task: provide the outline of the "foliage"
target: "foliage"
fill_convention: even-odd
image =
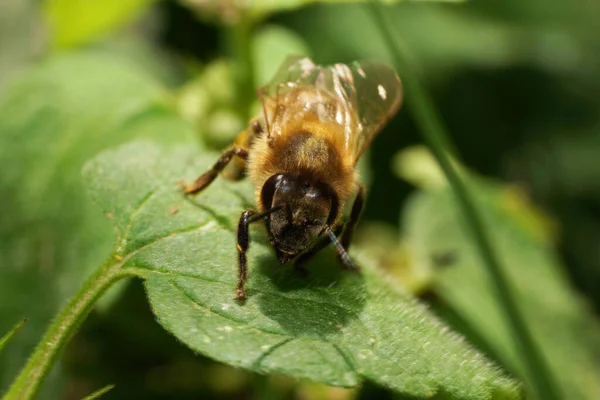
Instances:
[[[45,17],[53,35],[53,45],[58,48],[65,48],[80,45],[100,38],[110,32],[126,24],[136,17],[144,10],[148,9],[155,0],[105,0],[101,2],[90,0],[45,0]]]
[[[23,363],[52,317],[83,281],[108,256],[114,239],[110,226],[86,196],[80,173],[82,164],[98,150],[139,136],[167,140],[191,135],[186,124],[172,116],[160,103],[163,95],[160,87],[137,68],[115,58],[93,53],[51,58],[26,72],[8,88],[0,104],[0,163],[11,166],[0,177],[3,207],[11,212],[2,214],[0,228],[0,331],[6,331],[17,319],[27,317],[29,322],[5,350],[5,354],[0,360],[0,387],[5,388]]]
[[[366,269],[362,277],[340,271],[329,249],[315,259],[308,279],[275,264],[264,230],[253,228],[248,303],[241,307],[231,299],[236,278],[234,229],[241,209],[253,206],[249,184],[218,181],[206,193],[185,201],[175,181],[193,178],[214,161],[217,149],[227,146],[257,106],[253,92],[289,53],[310,55],[319,63],[390,57],[362,2],[265,1],[221,2],[127,0],[118,1],[48,0],[41,4],[6,0],[0,20],[0,193],[0,336],[0,391],[4,392],[39,341],[31,363],[7,397],[30,398],[43,377],[48,375],[38,398],[94,398],[116,383],[108,398],[381,398],[391,389],[411,398],[516,398],[517,385],[494,366],[495,362],[530,386],[531,377],[515,347],[487,278],[442,174],[420,155],[401,158],[422,190],[410,196],[411,187],[393,175],[389,164],[397,150],[420,140],[408,113],[402,112],[373,143],[359,166],[370,195],[356,236],[363,239],[350,252]],[[595,2],[546,0],[437,4],[425,1],[399,1],[386,9],[418,70],[453,135],[465,165],[495,178],[483,179],[461,167],[488,226],[521,311],[565,398],[598,398],[598,322],[591,309],[600,309],[597,243],[600,239],[598,175],[596,164],[600,87]],[[360,388],[338,393],[298,377],[351,387],[365,381]],[[119,283],[99,298],[114,281],[133,275],[142,277],[143,285]],[[418,303],[395,286],[403,285],[423,297]],[[29,321],[12,335],[14,324],[25,317]],[[419,108],[412,99],[407,93],[406,106]],[[147,141],[115,147],[140,137]],[[39,340],[56,314],[44,341]],[[60,353],[83,322],[64,354]],[[439,319],[424,307],[431,304]],[[405,85],[414,79],[403,74]]]
[[[467,174],[470,186],[484,212],[486,222],[492,229],[494,242],[498,244],[499,253],[513,292],[533,334],[537,339],[539,346],[558,380],[565,398],[595,398],[600,396],[600,387],[595,377],[600,373],[598,332],[600,325],[562,275],[560,263],[552,249],[552,223],[531,204],[522,189],[514,185],[501,184]],[[427,190],[414,195],[408,202],[403,213],[404,234],[415,263],[435,272],[432,290],[482,337],[492,352],[514,371],[526,374],[521,358],[512,343],[504,320],[497,304],[489,279],[481,269],[476,252],[452,204],[450,188],[436,177],[440,174],[425,152],[403,151],[403,157],[413,157],[413,165],[421,165],[408,175],[426,183]],[[450,262],[436,267],[436,259],[446,255]]]
[[[397,291],[364,260],[364,277],[339,274],[339,267],[329,260],[312,264],[312,279],[298,279],[290,269],[280,268],[270,252],[264,235],[257,237],[251,253],[251,277],[248,287],[249,301],[241,306],[232,299],[236,278],[234,245],[236,221],[241,210],[250,203],[250,187],[246,184],[216,183],[196,201],[185,199],[176,183],[178,178],[190,179],[210,166],[216,155],[195,158],[195,151],[187,146],[166,151],[148,143],[128,145],[104,154],[85,166],[84,177],[91,187],[93,197],[114,222],[118,232],[116,259],[125,271],[130,268],[143,271],[150,303],[161,324],[194,350],[225,363],[263,373],[281,373],[340,386],[355,386],[363,377],[412,396],[429,397],[440,391],[452,398],[489,398],[490,392],[499,398],[517,398],[515,387],[456,336],[448,332],[420,306],[403,293]]]

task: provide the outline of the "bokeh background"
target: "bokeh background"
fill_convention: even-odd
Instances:
[[[168,136],[187,129],[205,149],[219,150],[231,142],[256,107],[251,88],[266,82],[287,54],[308,54],[318,63],[346,62],[364,57],[392,61],[363,2],[159,0],[1,0],[0,13],[0,335],[25,316],[30,320],[0,355],[0,391],[7,387],[51,318],[94,267],[100,265],[112,248],[112,230],[83,192],[79,171],[83,163],[101,150],[140,136]],[[474,0],[463,2],[404,1],[390,6],[390,17],[416,65],[473,179],[476,191],[534,334],[567,399],[600,399],[600,168],[600,3],[591,1],[517,0],[490,2]],[[455,232],[460,223],[442,178],[424,147],[410,114],[404,109],[375,141],[361,168],[370,190],[358,236],[363,248],[386,270],[507,371],[519,376],[523,369],[505,328],[493,307],[494,302],[468,237]],[[105,385],[116,384],[106,399],[313,399],[398,398],[370,384],[351,391],[277,377],[264,377],[227,367],[192,353],[155,323],[139,282],[130,282],[107,294],[73,339],[39,397],[78,399]],[[173,114],[185,117],[186,127],[174,122]]]

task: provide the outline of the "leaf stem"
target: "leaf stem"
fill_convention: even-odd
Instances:
[[[446,176],[454,192],[458,205],[478,249],[482,260],[495,286],[496,295],[523,359],[534,392],[539,399],[552,400],[561,398],[544,359],[537,346],[514,297],[509,283],[496,254],[486,227],[467,187],[452,163],[449,149],[453,148],[450,138],[426,91],[422,86],[408,53],[386,17],[383,7],[378,0],[370,0],[370,8],[373,18],[401,73],[410,104],[410,112],[417,123],[424,138]]]
[[[112,284],[121,279],[136,274],[121,268],[122,264],[117,264],[111,259],[95,272],[82,286],[61,311],[49,327],[20,373],[4,396],[2,400],[23,400],[33,398],[39,387],[49,371],[60,352],[66,345],[91,310],[95,302]]]

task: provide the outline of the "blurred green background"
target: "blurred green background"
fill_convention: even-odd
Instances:
[[[2,0],[0,10],[0,335],[25,316],[28,322],[0,355],[0,391],[6,388],[54,314],[88,274],[109,254],[112,244],[111,227],[82,191],[80,166],[98,151],[140,136],[169,141],[188,135],[196,137],[200,147],[218,150],[230,143],[256,107],[251,88],[266,82],[287,54],[307,54],[320,64],[371,58],[391,60],[364,4],[356,2],[249,1],[57,0]],[[568,399],[599,399],[600,395],[600,333],[597,317],[600,305],[600,44],[598,38],[600,3],[591,1],[517,0],[490,2],[476,0],[461,2],[406,1],[391,5],[390,14],[402,39],[406,43],[468,169],[472,171],[477,192],[537,341]],[[452,200],[427,153],[416,146],[422,141],[408,112],[403,110],[374,142],[362,168],[368,187],[368,202],[357,234],[362,246],[407,289],[422,297],[438,314],[504,368],[518,377],[523,372],[509,337],[493,310],[493,301],[467,238],[452,232],[460,223],[451,214]],[[40,398],[78,399],[109,383],[117,385],[105,398],[176,399],[303,399],[398,398],[369,384],[357,390],[336,389],[279,377],[263,377],[233,369],[193,354],[156,324],[138,282],[130,282],[108,293],[68,346],[67,351],[44,386]]]

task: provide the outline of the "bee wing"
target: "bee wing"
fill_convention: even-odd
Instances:
[[[356,101],[355,105],[359,120],[355,134],[348,138],[350,146],[356,150],[356,161],[369,145],[373,139],[397,112],[402,102],[402,87],[400,79],[394,69],[382,63],[364,61],[353,63],[350,67],[353,77],[354,94]]]
[[[323,66],[315,65],[309,58],[289,57],[279,70],[271,82],[258,90],[263,107],[264,117],[269,135],[277,135],[289,123],[303,118],[308,114],[316,116],[321,122],[341,125],[343,129],[345,149],[356,161],[381,129],[398,110],[402,99],[402,89],[400,80],[392,68],[384,64],[369,61]]]

